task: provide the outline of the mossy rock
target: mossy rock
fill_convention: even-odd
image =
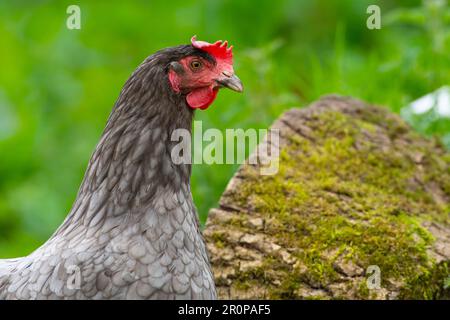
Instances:
[[[220,201],[220,208],[210,210],[205,232],[220,299],[450,299],[449,285],[450,273],[450,155],[436,139],[427,139],[414,132],[401,118],[384,108],[366,104],[358,100],[330,95],[303,109],[292,109],[283,114],[271,127],[280,130],[280,160],[278,173],[274,175],[261,175],[258,165],[243,164],[230,182]],[[378,285],[368,266],[379,268]]]

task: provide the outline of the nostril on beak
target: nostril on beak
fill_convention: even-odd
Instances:
[[[223,71],[222,74],[227,77],[231,77],[232,75],[233,74],[227,71]]]
[[[243,90],[243,85],[241,81],[237,76],[232,73],[222,72],[225,77],[221,79],[217,79],[216,81],[220,86],[229,88],[230,89],[237,92],[242,92]]]

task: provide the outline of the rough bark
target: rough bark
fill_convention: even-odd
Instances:
[[[220,299],[268,299],[444,299],[450,297],[448,288],[450,252],[450,156],[437,140],[422,137],[409,128],[398,116],[381,107],[369,105],[356,99],[328,96],[304,109],[292,109],[283,114],[271,127],[280,129],[280,167],[277,175],[261,176],[257,165],[244,164],[231,180],[220,201],[219,208],[211,209],[205,229],[205,233]],[[370,276],[367,268],[372,265],[380,267],[380,288],[369,289],[366,282]]]

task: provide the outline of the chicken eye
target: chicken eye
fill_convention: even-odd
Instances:
[[[190,64],[190,66],[193,71],[197,71],[198,70],[202,67],[202,63],[198,60],[193,60]]]

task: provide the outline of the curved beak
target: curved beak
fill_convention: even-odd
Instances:
[[[235,74],[231,74],[224,72],[222,77],[221,78],[216,80],[218,84],[222,87],[226,87],[234,91],[239,92],[243,92],[243,85],[241,81]]]

